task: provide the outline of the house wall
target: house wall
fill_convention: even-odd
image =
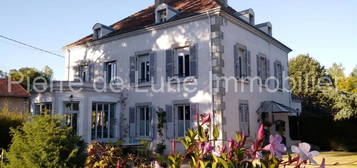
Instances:
[[[29,100],[28,98],[16,97],[0,97],[0,110],[2,110],[6,104],[10,112],[14,112],[21,113],[25,114],[29,112],[30,107]]]
[[[250,138],[254,138],[258,129],[259,123],[258,121],[259,117],[256,112],[259,107],[261,102],[271,100],[290,106],[290,97],[289,93],[280,91],[274,92],[268,92],[266,88],[258,85],[256,81],[252,82],[252,91],[251,91],[251,86],[249,82],[241,82],[234,79],[234,45],[238,43],[246,46],[247,50],[251,52],[251,77],[257,77],[257,65],[256,56],[259,52],[265,54],[270,61],[270,75],[274,75],[273,64],[274,60],[279,60],[286,70],[283,72],[284,78],[287,76],[288,53],[279,48],[253,33],[243,28],[229,20],[225,20],[221,28],[224,35],[223,46],[224,44],[224,55],[223,53],[224,65],[223,72],[226,77],[230,77],[229,83],[225,89],[226,93],[224,97],[225,109],[223,116],[223,129],[227,137],[225,138],[234,138],[234,133],[239,130],[239,106],[239,100],[247,100],[249,105],[250,127]],[[289,88],[287,82],[283,87]]]
[[[125,118],[128,119],[129,107],[133,107],[137,103],[145,103],[150,102],[155,107],[165,108],[165,105],[172,105],[174,101],[181,100],[188,100],[193,103],[198,103],[200,113],[209,113],[211,108],[210,80],[209,73],[210,69],[209,36],[209,24],[207,19],[203,19],[182,24],[163,29],[119,39],[102,44],[93,46],[87,48],[83,47],[74,47],[69,49],[72,58],[68,59],[68,53],[66,53],[66,62],[70,59],[71,66],[75,65],[78,60],[87,59],[98,62],[95,65],[95,72],[96,76],[103,76],[103,63],[109,61],[117,61],[118,76],[124,79],[124,86],[127,90],[128,96],[126,107],[123,112],[125,113]],[[176,46],[184,46],[187,44],[196,44],[198,49],[198,76],[196,84],[189,82],[179,85],[172,84],[173,90],[167,89],[165,60],[166,50]],[[131,87],[129,81],[129,58],[139,51],[144,51],[151,50],[156,52],[157,67],[156,72],[157,76],[156,83],[151,86],[155,89],[164,88],[164,91],[156,92],[152,91],[149,87]],[[73,80],[73,68],[69,68],[69,79]],[[183,92],[184,87],[191,89],[198,88],[192,92]],[[68,69],[66,69],[66,74],[68,73]]]

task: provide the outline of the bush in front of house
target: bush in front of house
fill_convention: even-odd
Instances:
[[[39,168],[43,167],[60,168],[64,168],[69,167],[74,168],[79,167],[83,167],[86,158],[85,149],[85,145],[79,136],[76,136],[73,132],[71,128],[66,126],[61,117],[45,116],[36,116],[28,118],[30,119],[25,122],[23,126],[17,129],[11,129],[11,133],[13,137],[9,151],[6,155],[8,162],[5,168]]]
[[[11,142],[10,128],[16,128],[22,125],[24,116],[23,115],[9,110],[8,106],[6,103],[1,110],[0,108],[0,148],[4,149],[8,149],[9,146]]]

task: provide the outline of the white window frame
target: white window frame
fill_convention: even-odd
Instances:
[[[157,15],[159,23],[166,22],[167,20],[168,13],[167,8],[163,9],[157,11]]]
[[[115,61],[109,61],[111,62],[106,62],[105,65],[106,66],[105,69],[106,69],[105,74],[105,78],[107,83],[115,83],[115,81],[117,78],[117,62]]]
[[[248,77],[248,71],[249,73],[248,66],[248,56],[247,49],[243,47],[239,47],[238,50],[238,66],[240,74],[237,75],[239,75],[238,78],[240,78],[240,79]]]
[[[34,115],[44,115],[44,113],[45,111],[43,110],[47,109],[49,114],[51,115],[52,113],[52,102],[42,102],[40,103],[35,103],[34,106]],[[37,111],[38,108],[36,107],[39,106],[39,110],[41,111]],[[49,106],[49,108],[45,107],[48,106]]]
[[[64,102],[64,112],[63,112],[66,124],[68,125],[66,126],[69,126],[73,128],[73,118],[75,114],[77,119],[75,122],[76,126],[73,131],[76,133],[78,133],[79,119],[79,112],[80,108],[79,106],[79,102]],[[75,111],[74,106],[76,103],[78,106],[78,110],[76,110]],[[67,109],[67,105],[70,105],[69,109],[68,107]]]
[[[276,76],[278,83],[278,84],[277,88],[279,89],[283,89],[283,67],[281,63],[281,62],[278,61],[276,64],[276,74],[277,72]]]
[[[192,67],[190,65],[190,48],[189,46],[185,46],[187,47],[177,48],[175,50],[175,54],[173,64],[174,62],[174,76],[181,78],[182,77],[188,77],[190,76],[190,72]],[[179,61],[181,57],[182,58],[182,64],[180,67],[180,65]],[[180,68],[182,68],[182,74],[180,74]]]
[[[151,118],[150,115],[150,107],[148,105],[144,105],[142,106],[137,106],[136,108],[136,112],[138,117],[137,118],[137,123],[139,126],[139,127],[138,134],[137,132],[138,137],[150,137]],[[142,117],[141,112],[144,112],[143,118],[140,117]],[[143,131],[143,132],[140,131],[144,130]],[[141,111],[142,110],[144,111]]]
[[[239,102],[239,123],[240,131],[244,133],[246,136],[250,136],[250,124],[249,103],[246,101],[241,101],[243,102]]]
[[[262,81],[263,85],[264,84],[268,77],[268,67],[267,63],[268,65],[267,57],[265,56],[259,56],[260,61],[259,59],[259,61],[260,65],[257,65],[261,67],[261,72],[260,77]]]
[[[174,105],[175,109],[176,121],[177,124],[176,125],[177,135],[175,136],[180,137],[184,137],[186,133],[186,131],[192,128],[191,117],[191,105],[189,104],[178,104]],[[182,107],[183,111],[183,118],[182,123],[180,123],[179,116],[179,108]],[[189,119],[186,118],[186,112],[188,106],[189,114]],[[183,129],[183,132],[180,132],[180,124],[184,124],[182,125]],[[190,124],[187,124],[188,123]]]
[[[142,54],[137,56],[137,70],[139,74],[138,77],[139,77],[138,82],[141,83],[147,83],[151,81],[150,64],[151,64],[150,59],[150,54],[148,53],[146,54]],[[142,69],[142,65],[144,62],[144,69]],[[143,76],[144,74],[144,79],[142,78]]]
[[[115,119],[116,113],[116,103],[108,103],[98,102],[94,102],[92,103],[91,120],[91,140],[102,140],[111,139],[115,138],[115,125],[116,117]],[[107,137],[104,137],[104,117],[105,114],[104,109],[105,105],[107,105],[108,109],[107,123],[108,121],[107,129]],[[98,131],[99,127],[98,126],[99,121],[101,126],[101,131]],[[93,113],[95,113],[95,118],[93,118]],[[111,106],[113,106],[113,111],[111,110]],[[98,137],[98,133],[101,133],[100,137],[99,135]],[[101,110],[99,110],[99,108],[101,105]]]
[[[85,82],[89,80],[89,72],[90,74],[89,70],[89,66],[87,65],[79,65],[78,68],[79,68],[79,72],[77,73],[79,73],[79,77],[81,78],[83,82]]]

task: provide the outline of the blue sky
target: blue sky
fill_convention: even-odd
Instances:
[[[308,53],[327,67],[336,62],[344,65],[348,74],[357,64],[357,0],[351,0],[259,0],[228,0],[230,5],[238,10],[253,8],[255,12],[257,23],[268,21],[272,22],[273,26],[273,34],[276,38],[290,47],[294,50],[289,56],[292,57],[302,53]],[[154,0],[52,0],[2,0],[0,7],[0,34],[58,53],[62,55],[61,47],[84,36],[89,34],[93,25],[98,22],[109,25],[129,15],[154,3]],[[0,70],[7,70],[26,66],[40,69],[47,64],[54,70],[56,79],[63,79],[64,75],[64,59],[15,44],[0,38]]]

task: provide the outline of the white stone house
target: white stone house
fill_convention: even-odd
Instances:
[[[156,126],[158,122],[156,112],[159,107],[166,111],[166,120],[163,138],[168,145],[170,141],[183,136],[186,130],[194,127],[195,113],[212,115],[212,124],[218,125],[222,133],[219,141],[223,142],[229,138],[233,138],[236,131],[243,131],[250,138],[254,138],[258,127],[264,120],[273,124],[270,128],[271,133],[284,132],[288,145],[294,143],[289,137],[289,125],[288,116],[294,114],[291,95],[287,91],[289,84],[286,79],[288,67],[288,54],[292,50],[272,36],[272,26],[270,22],[255,24],[255,15],[252,9],[239,12],[232,8],[223,0],[156,0],[155,4],[110,26],[106,26],[98,23],[93,26],[93,34],[64,47],[66,82],[54,82],[53,87],[41,93],[34,94],[32,98],[32,111],[35,115],[47,109],[53,114],[65,115],[69,125],[88,142],[95,140],[102,141],[113,141],[122,139],[129,143],[136,143],[141,140],[149,140],[154,144],[160,141]],[[81,86],[69,81],[84,81]],[[264,109],[271,106],[275,108]],[[271,88],[277,88],[273,92]]]

